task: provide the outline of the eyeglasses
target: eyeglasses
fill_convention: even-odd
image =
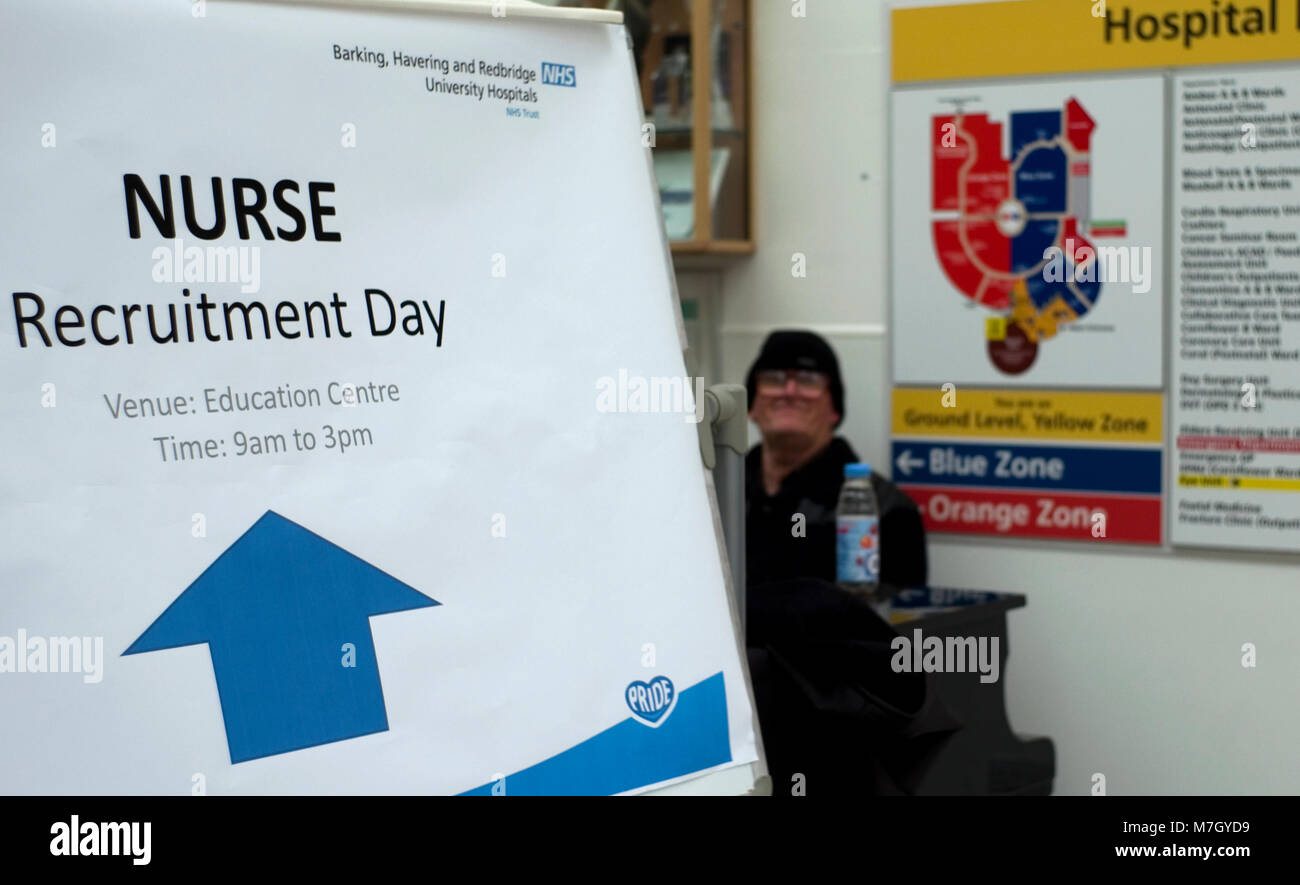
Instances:
[[[810,370],[763,370],[756,374],[757,387],[763,392],[780,392],[786,388],[789,380],[793,379],[800,392],[810,395],[820,393],[829,387],[829,376],[824,373]]]

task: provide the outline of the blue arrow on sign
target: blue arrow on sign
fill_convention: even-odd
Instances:
[[[388,730],[388,725],[369,617],[441,604],[273,511],[268,511],[214,561],[123,654],[128,655],[207,643],[216,679],[232,764]]]

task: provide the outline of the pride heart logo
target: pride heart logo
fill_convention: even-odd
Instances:
[[[667,719],[676,703],[676,693],[672,680],[665,676],[657,676],[647,682],[635,681],[629,684],[625,690],[625,699],[635,719],[650,727],[658,727]]]

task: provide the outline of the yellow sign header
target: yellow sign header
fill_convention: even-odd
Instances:
[[[1186,487],[1198,487],[1267,490],[1274,491],[1300,491],[1300,480],[1283,478],[1218,476],[1210,475],[1182,474],[1179,478],[1179,485]]]
[[[1085,72],[1300,59],[1300,0],[1126,0],[1008,0],[949,6],[892,9],[892,62],[894,83],[1040,74]]]
[[[1095,442],[1120,442],[1138,445],[1161,444],[1163,437],[1163,395],[1158,393],[1009,390],[935,387],[931,388],[894,388],[892,403],[892,428],[894,436],[941,437],[989,437],[1032,440],[1079,440]]]

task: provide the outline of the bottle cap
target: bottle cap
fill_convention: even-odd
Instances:
[[[855,463],[847,463],[844,467],[844,478],[856,478],[869,477],[871,473],[871,469],[870,465],[864,462],[859,462]]]

